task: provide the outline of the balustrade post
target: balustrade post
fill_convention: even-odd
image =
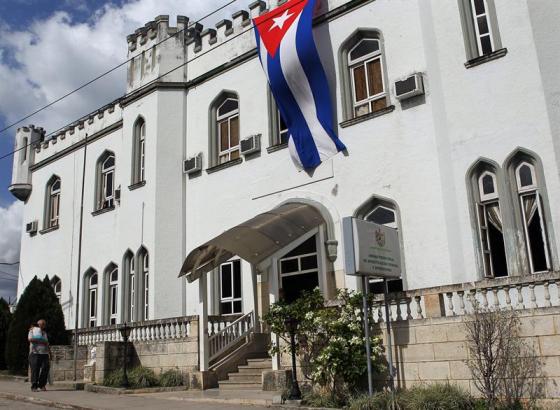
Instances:
[[[453,299],[452,301],[453,296],[453,292],[446,292],[446,294],[448,301],[448,308],[451,313],[452,316],[455,316],[456,314],[454,310]]]
[[[550,307],[552,306],[551,301],[551,299],[549,287],[550,282],[548,281],[544,281],[543,285],[544,289],[544,300],[545,298],[544,306],[546,307]]]
[[[529,283],[530,295],[530,307],[532,308],[536,308],[538,307],[536,302],[535,287],[535,283],[531,283],[530,285]]]
[[[423,318],[423,314],[421,304],[421,296],[415,296],[414,299],[415,299],[418,318],[418,319],[422,319]]]
[[[456,292],[459,297],[459,312],[461,315],[465,315],[466,312],[465,307],[464,295],[464,291],[461,290]]]
[[[510,292],[510,287],[507,285],[506,284],[503,288],[505,293],[505,300],[506,308],[512,308]]]
[[[523,297],[522,292],[522,285],[518,285],[516,286],[517,292],[517,302],[518,300],[517,307],[519,309],[525,309]]]
[[[500,302],[499,301],[498,290],[500,289],[496,288],[492,288],[491,290],[493,294],[494,302],[493,300],[494,309],[497,310],[499,309]]]

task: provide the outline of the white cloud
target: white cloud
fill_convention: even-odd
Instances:
[[[10,263],[19,261],[23,204],[20,202],[15,202],[6,208],[0,207],[0,262],[5,262]],[[17,282],[15,281],[18,271],[17,266],[12,266],[0,265],[0,296],[6,299],[15,297]]]
[[[5,25],[0,25],[0,115],[11,122],[57,98],[126,59],[127,53],[126,36],[160,14],[171,15],[171,24],[175,24],[175,15],[187,15],[194,20],[224,4],[224,0],[134,0],[117,7],[110,2],[92,14],[91,18],[85,23],[76,23],[67,12],[57,12],[43,20],[35,20],[25,31],[13,31]],[[94,110],[125,93],[126,77],[125,66],[119,70],[25,122],[44,127],[51,132]],[[229,15],[235,10],[247,6],[249,0],[241,0],[202,23],[212,24]],[[13,135],[13,131],[0,136]]]

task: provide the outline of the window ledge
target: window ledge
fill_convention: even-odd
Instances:
[[[347,120],[340,123],[339,125],[343,128],[372,119],[389,113],[394,111],[395,107],[394,105],[390,105],[383,109],[364,115]]]
[[[109,207],[99,209],[91,213],[92,216],[96,216],[102,214],[112,211],[116,208],[115,207],[114,205]]]
[[[216,165],[206,169],[206,172],[209,174],[237,165],[242,163],[244,159],[240,158],[236,158],[238,159],[231,160],[227,162],[220,164]]]
[[[477,66],[496,59],[503,57],[507,54],[507,48],[504,48],[497,50],[489,54],[477,57],[468,61],[464,64],[467,69]]]
[[[129,186],[128,189],[131,191],[142,187],[146,185],[146,181],[144,179],[143,181],[137,182]]]
[[[42,235],[48,233],[59,229],[60,225],[55,225],[57,226],[51,226],[53,227],[46,228],[38,232]]]
[[[288,147],[288,143],[281,143],[283,144],[278,144],[267,147],[267,151],[268,153],[272,153],[286,148]]]

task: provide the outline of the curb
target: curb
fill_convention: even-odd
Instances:
[[[99,409],[71,404],[56,402],[44,399],[11,393],[0,392],[0,398],[2,398],[14,401],[24,402],[36,405],[40,405],[60,409],[83,410],[99,410]]]
[[[173,392],[183,391],[187,391],[187,388],[184,386],[168,387],[159,387],[136,389],[132,389],[116,388],[110,387],[91,384],[86,384],[83,390],[94,393],[98,393],[120,395],[148,394],[152,393]]]

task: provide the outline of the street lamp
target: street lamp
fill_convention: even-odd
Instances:
[[[120,326],[119,330],[124,342],[124,348],[123,375],[123,379],[122,388],[129,388],[129,383],[127,375],[127,370],[128,348],[128,339],[130,335],[131,329],[126,322],[121,326]]]
[[[297,378],[296,369],[296,355],[295,334],[297,330],[298,324],[297,319],[292,317],[288,317],[285,321],[286,328],[290,335],[291,350],[292,368],[292,379],[291,388],[288,399],[291,400],[301,400],[302,397]]]

